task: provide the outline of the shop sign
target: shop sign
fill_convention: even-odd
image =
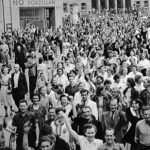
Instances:
[[[31,7],[36,6],[38,7],[43,6],[55,6],[55,0],[13,0],[13,4],[12,2],[13,6],[27,7]]]

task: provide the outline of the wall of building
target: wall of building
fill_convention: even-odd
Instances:
[[[0,0],[0,36],[2,34],[3,30],[3,13],[2,4],[2,0]]]
[[[145,9],[146,10],[150,12],[150,0],[131,0],[131,3],[132,7],[133,7],[137,8],[138,6],[139,1],[140,3],[139,8]],[[148,3],[148,6],[146,8],[146,3]]]
[[[54,0],[3,0],[4,2],[4,11],[5,25],[5,29],[7,29],[7,25],[10,24],[12,24],[12,28],[15,29],[20,29],[20,8],[29,8],[27,7],[35,8],[39,7],[44,8],[54,8],[54,14],[52,18],[55,18],[53,19],[55,27],[56,28],[62,26],[62,22],[63,18],[66,14],[64,11],[63,3],[67,3],[69,12],[67,13],[70,13],[70,5],[75,2],[77,3],[79,7],[78,9],[80,14],[88,14],[92,9],[92,4],[91,0]],[[2,4],[2,0],[0,0],[0,31],[1,33],[4,28],[3,25]],[[82,3],[86,3],[86,11],[82,11],[81,9],[81,5]],[[44,25],[45,27],[45,20],[44,22],[45,17],[43,17]],[[42,10],[41,8],[42,12],[40,13],[44,14],[44,9]]]
[[[68,8],[68,14],[70,14],[70,5],[76,3],[78,5],[78,9],[81,15],[87,13],[92,10],[92,1],[90,0],[75,0],[77,1],[73,0],[63,0],[63,3],[67,3],[68,5],[67,4]],[[85,13],[83,10],[82,12],[81,8],[81,5],[82,3],[86,3],[87,8]],[[64,14],[65,16],[65,11]]]

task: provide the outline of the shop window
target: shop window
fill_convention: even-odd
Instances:
[[[87,4],[85,3],[81,3],[81,11],[86,11],[87,9]]]
[[[64,12],[68,12],[68,8],[67,3],[63,3],[63,10]]]
[[[144,7],[147,7],[148,9],[149,3],[148,1],[144,1]]]

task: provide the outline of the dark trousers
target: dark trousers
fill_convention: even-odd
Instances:
[[[37,77],[35,76],[29,76],[29,82],[30,94],[30,98],[31,100],[34,94],[34,89],[35,91]]]
[[[140,143],[138,143],[138,147],[137,150],[150,150],[150,146],[146,146]]]
[[[20,100],[21,100],[25,98],[25,94],[23,95],[19,95],[20,92],[18,88],[16,88],[12,90],[12,96],[14,100],[17,107],[19,107]]]

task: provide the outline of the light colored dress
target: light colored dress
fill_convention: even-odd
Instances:
[[[2,74],[1,77],[1,81],[0,79],[1,83],[0,96],[0,101],[1,105],[8,106],[6,107],[11,106],[12,106],[12,96],[9,92],[8,94],[8,87],[10,83],[11,75],[9,74],[6,75]]]

